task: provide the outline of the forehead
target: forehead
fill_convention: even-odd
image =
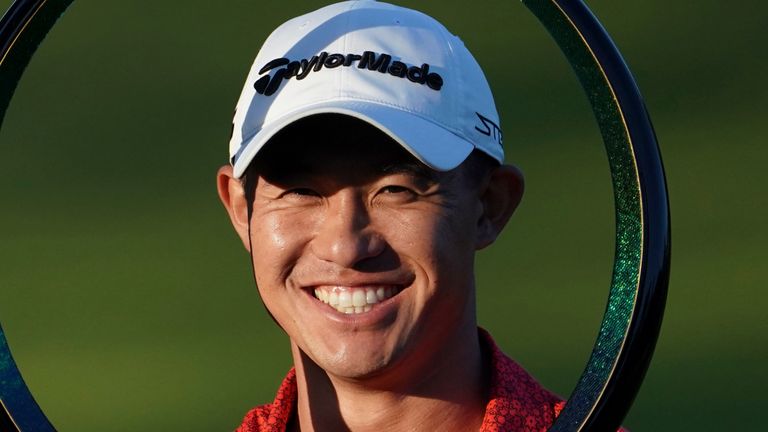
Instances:
[[[337,114],[321,114],[308,117],[293,123],[282,130],[269,141],[253,161],[253,168],[260,175],[281,177],[303,175],[370,173],[371,174],[385,174],[389,172],[406,172],[427,178],[436,179],[441,175],[422,163],[387,135],[375,127],[361,120],[348,116]]]

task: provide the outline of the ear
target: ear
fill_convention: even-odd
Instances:
[[[244,189],[240,180],[234,177],[232,167],[227,165],[220,167],[217,173],[217,187],[219,196],[225,208],[229,215],[232,225],[246,248],[250,253],[249,230],[249,222],[247,206],[247,202]]]
[[[509,165],[504,165],[494,168],[481,191],[481,199],[483,206],[483,211],[478,221],[476,245],[477,250],[483,249],[493,243],[504,228],[522,199],[524,188],[524,181],[522,172],[516,167]]]

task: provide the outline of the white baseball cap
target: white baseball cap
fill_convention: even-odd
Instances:
[[[420,12],[372,0],[358,0],[337,3],[288,21],[270,35],[259,52],[251,69],[237,105],[230,144],[230,157],[235,177],[241,177],[260,149],[281,129],[293,122],[315,114],[330,113],[344,114],[366,121],[388,135],[430,168],[440,171],[450,170],[461,164],[475,147],[502,163],[504,156],[498,115],[488,83],[479,65],[461,41],[436,20]]]

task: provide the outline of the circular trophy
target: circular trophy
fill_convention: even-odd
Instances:
[[[657,142],[650,119],[635,81],[612,40],[595,17],[581,0],[522,0],[550,33],[569,61],[589,99],[603,138],[611,171],[615,203],[616,227],[615,260],[606,309],[592,353],[575,389],[550,431],[601,431],[616,430],[632,404],[649,365],[661,325],[669,276],[670,248],[670,220],[665,178]],[[0,22],[0,123],[24,70],[39,44],[73,0],[15,0]],[[7,342],[0,327],[0,431],[43,432],[55,430],[33,398],[12,358]]]

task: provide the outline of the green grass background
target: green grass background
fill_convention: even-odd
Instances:
[[[20,84],[0,133],[0,319],[26,381],[52,422],[62,431],[231,431],[250,407],[269,401],[290,364],[287,339],[264,313],[249,273],[248,260],[215,196],[214,173],[226,160],[232,110],[252,59],[269,31],[286,19],[325,3],[318,1],[76,1],[39,49]],[[766,138],[768,57],[765,53],[767,4],[753,0],[739,3],[593,0],[588,2],[614,38],[634,72],[653,118],[667,170],[673,220],[673,257],[669,299],[661,336],[647,378],[625,422],[633,431],[758,430],[767,383],[766,298]],[[480,321],[505,349],[550,388],[566,396],[575,384],[590,353],[605,305],[613,261],[613,202],[607,162],[591,109],[566,61],[536,19],[518,1],[441,1],[399,3],[429,12],[462,37],[487,71],[502,116],[509,160],[523,168],[527,181],[526,199],[500,241],[478,257]]]

